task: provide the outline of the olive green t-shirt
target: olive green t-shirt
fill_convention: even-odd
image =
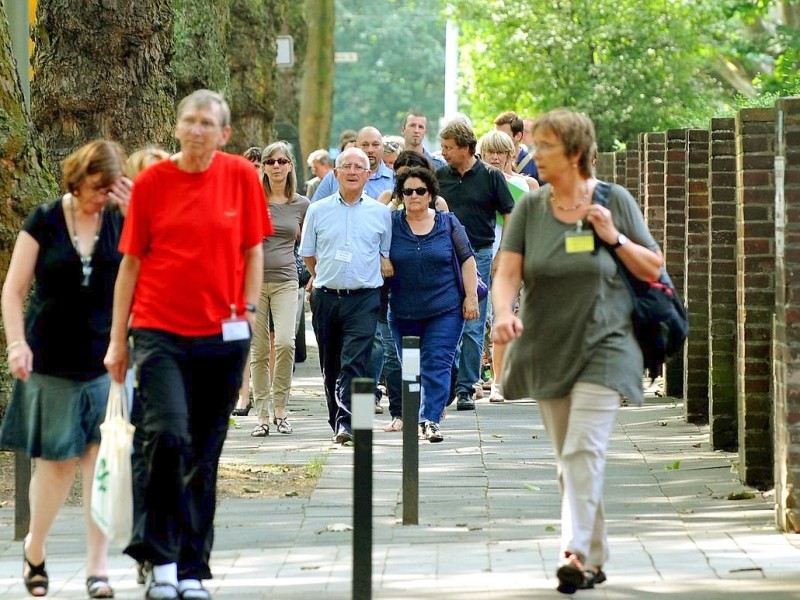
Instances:
[[[594,252],[567,253],[565,243],[566,233],[577,231],[577,225],[562,223],[554,217],[550,203],[552,186],[547,185],[520,198],[507,224],[500,250],[523,254],[523,285],[520,315],[524,327],[521,336],[512,342],[507,350],[503,378],[504,395],[508,398],[556,399],[567,396],[576,382],[594,383],[614,389],[634,403],[642,403],[642,355],[633,333],[631,321],[632,299],[612,255],[603,247]],[[612,185],[607,202],[617,229],[633,241],[653,250],[659,249],[644,223],[640,209],[628,191],[617,185]]]

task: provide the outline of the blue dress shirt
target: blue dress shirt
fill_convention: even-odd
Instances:
[[[336,193],[310,204],[305,217],[299,251],[301,257],[316,257],[316,275],[313,286],[340,289],[380,288],[384,283],[380,271],[380,257],[388,258],[390,249],[392,229],[390,208],[364,194],[355,204],[348,204]]]
[[[383,191],[388,190],[393,190],[394,186],[394,172],[381,161],[376,172],[371,173],[364,189],[364,194],[372,198],[378,198]],[[313,196],[311,201],[315,202],[338,192],[339,186],[338,181],[335,177],[335,173],[331,171],[324,176]]]

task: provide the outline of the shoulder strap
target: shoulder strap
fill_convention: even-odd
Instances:
[[[529,152],[523,159],[520,163],[514,166],[512,170],[513,170],[517,173],[521,173],[522,171],[532,158],[532,154]]]

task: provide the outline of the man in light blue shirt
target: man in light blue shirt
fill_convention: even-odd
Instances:
[[[384,148],[383,138],[380,131],[373,127],[363,127],[358,133],[356,140],[356,147],[360,148],[368,157],[370,168],[369,177],[364,188],[365,193],[370,197],[377,199],[383,191],[392,190],[394,186],[394,172],[383,163]],[[312,198],[312,203],[337,192],[339,184],[338,179],[333,173],[328,173],[322,180]]]
[[[330,422],[336,443],[346,444],[352,440],[351,417],[351,385],[354,378],[371,376],[367,368],[377,327],[383,278],[392,274],[389,252],[391,240],[391,213],[387,207],[365,194],[365,186],[371,173],[369,156],[359,148],[348,148],[337,157],[334,173],[338,184],[338,192],[311,204],[305,217],[299,251],[310,271],[312,323],[318,344]]]

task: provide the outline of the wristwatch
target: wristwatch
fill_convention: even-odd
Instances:
[[[619,233],[616,243],[612,245],[611,246],[612,249],[616,249],[624,245],[628,240],[627,236],[621,233]]]
[[[256,307],[254,304],[250,303],[246,303],[245,308],[246,311],[248,312],[255,313],[256,311]]]

